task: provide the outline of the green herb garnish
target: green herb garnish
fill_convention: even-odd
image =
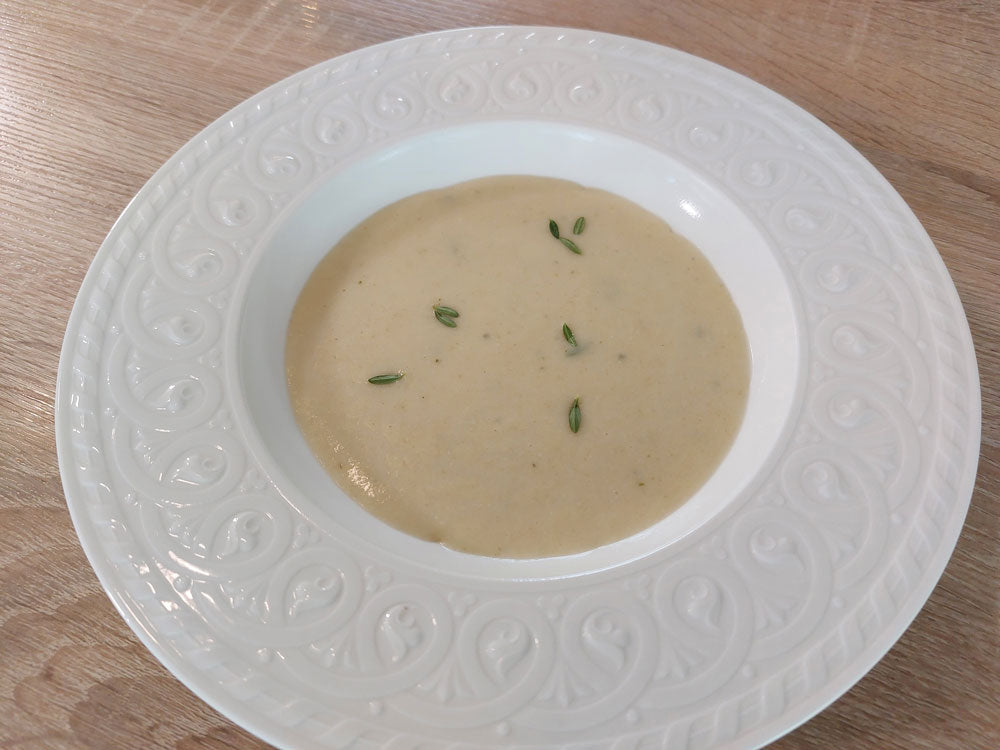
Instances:
[[[374,376],[368,379],[368,382],[374,384],[385,384],[397,381],[404,377],[405,373],[401,372],[383,374]]]
[[[561,236],[560,240],[568,249],[576,254],[582,254],[581,249],[571,240]]]
[[[439,322],[448,327],[453,328],[457,327],[457,324],[454,318],[448,316],[438,312],[435,312],[435,317]]]
[[[565,339],[571,346],[575,347],[579,346],[572,331],[568,324],[564,323],[562,327],[562,332]]]
[[[586,225],[586,221],[584,217],[580,216],[574,224],[573,229],[573,235],[580,235],[584,230]]]
[[[573,433],[577,433],[580,427],[581,421],[581,412],[579,404],[580,399],[578,396],[574,401],[569,411],[568,419],[570,428]]]
[[[549,230],[553,237],[559,240],[560,236],[560,232],[557,224],[554,220],[550,219],[549,222]]]
[[[453,308],[442,305],[434,305],[432,308],[438,321],[447,326],[453,328],[458,327],[455,318],[460,317],[460,314]]]

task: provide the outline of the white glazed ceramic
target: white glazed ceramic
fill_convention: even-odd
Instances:
[[[536,27],[446,31],[363,49],[302,72],[246,101],[182,148],[139,193],[113,228],[86,277],[69,324],[59,371],[56,421],[60,466],[70,509],[84,547],[111,599],[152,652],[197,694],[242,725],[283,748],[473,746],[739,748],[759,746],[800,723],[849,688],[897,639],[927,598],[948,560],[968,507],[978,458],[980,414],[977,368],[967,325],[951,280],[925,232],[897,194],[857,152],[815,119],[775,94],[723,68],[649,43],[590,32]],[[703,249],[733,293],[750,338],[754,366],[748,415],[732,451],[704,488],[678,512],[638,536],[580,555],[525,562],[474,557],[410,538],[367,515],[336,488],[310,455],[289,411],[281,354],[290,307],[313,266],[342,234],[379,207],[419,190],[500,172],[552,175],[612,190],[658,213]]]

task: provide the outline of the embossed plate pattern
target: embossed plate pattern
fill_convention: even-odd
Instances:
[[[955,289],[929,238],[899,196],[856,151],[819,122],[776,94],[713,64],[649,43],[590,32],[539,28],[496,28],[441,32],[362,49],[300,73],[246,101],[187,144],[144,187],[114,226],[83,283],[68,327],[58,375],[56,421],[60,468],[74,524],[101,582],[128,623],[158,658],[201,697],[253,732],[284,747],[586,746],[699,748],[759,746],[800,723],[845,691],[881,657],[915,616],[943,571],[961,528],[974,482],[980,431],[979,385],[971,338]],[[276,480],[247,444],[233,348],[224,345],[239,325],[247,274],[273,228],[318,184],[362,156],[435,128],[516,119],[575,124],[625,137],[689,165],[736,202],[772,246],[795,298],[804,358],[800,393],[775,459],[730,507],[672,545],[606,570],[573,577],[491,582],[413,565],[365,545],[347,545]]]

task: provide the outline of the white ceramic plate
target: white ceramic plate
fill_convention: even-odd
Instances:
[[[897,639],[930,594],[958,538],[973,486],[979,447],[980,399],[974,349],[956,292],[929,238],[899,196],[857,152],[818,121],[776,94],[713,64],[653,44],[591,32],[540,28],[493,28],[436,33],[360,50],[302,72],[244,102],[179,150],[135,197],[98,251],[72,313],[60,362],[56,416],[60,466],[70,509],[84,548],[111,599],[140,638],[173,673],[220,712],[282,747],[587,746],[697,748],[760,746],[800,723],[852,686]],[[310,269],[346,230],[379,207],[419,190],[499,172],[558,176],[618,192],[656,212],[700,246],[734,293],[751,341],[753,372],[747,419],[730,454],[698,495],[657,527],[583,555],[525,562],[472,557],[407,537],[360,511],[320,470],[294,425],[284,387],[282,345],[291,306]]]

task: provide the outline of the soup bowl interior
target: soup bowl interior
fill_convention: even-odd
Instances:
[[[251,451],[285,497],[346,548],[375,547],[384,555],[401,556],[413,565],[443,572],[461,570],[465,576],[520,581],[590,574],[651,555],[682,540],[710,519],[738,507],[765,470],[782,441],[801,387],[804,355],[799,312],[789,282],[775,252],[751,216],[713,182],[667,154],[631,140],[594,129],[535,121],[480,123],[440,130],[369,152],[317,182],[299,202],[287,207],[270,235],[262,239],[238,293],[239,318],[227,342],[239,366],[229,375],[235,418],[242,423]],[[286,333],[296,299],[315,266],[346,233],[376,211],[407,196],[477,178],[502,174],[555,177],[616,193],[660,217],[699,248],[725,283],[740,313],[751,353],[751,378],[746,413],[733,445],[711,476],[691,498],[657,524],[622,540],[575,555],[524,560],[490,558],[465,554],[406,535],[371,516],[338,487],[314,457],[296,424],[286,386],[284,355]],[[670,279],[663,279],[664,293],[669,293]]]

